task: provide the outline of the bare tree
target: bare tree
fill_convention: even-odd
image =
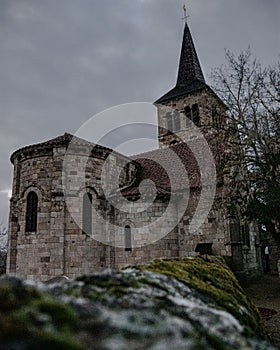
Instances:
[[[0,275],[4,273],[5,273],[6,267],[7,249],[7,242],[8,234],[6,226],[1,222],[0,223]]]
[[[279,142],[280,132],[280,62],[274,66],[263,68],[257,60],[252,58],[250,48],[238,56],[226,50],[226,64],[214,70],[212,76],[214,88],[228,107],[229,122],[227,126],[235,136],[231,139],[239,143],[241,151],[239,155],[243,166],[243,182],[246,184],[241,200],[244,210],[244,214],[258,220],[261,224],[279,226],[280,218],[280,146]]]

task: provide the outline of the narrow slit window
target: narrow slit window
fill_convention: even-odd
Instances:
[[[216,106],[212,106],[212,124],[214,128],[217,128],[219,126],[218,123],[217,109]]]
[[[248,246],[249,248],[250,246],[250,232],[248,224],[245,224],[241,226],[241,233],[243,244]]]
[[[126,227],[125,225],[125,251],[132,251],[131,233],[131,227],[127,225]]]
[[[193,122],[196,126],[200,126],[200,121],[199,108],[197,104],[194,104],[192,107],[192,118]]]
[[[166,132],[173,132],[173,124],[172,115],[169,111],[166,115],[167,123],[167,127],[168,131]]]
[[[217,129],[222,128],[222,120],[221,115],[216,106],[214,106],[216,105],[212,106],[212,123],[213,127]]]
[[[83,228],[83,234],[90,235],[92,234],[92,194],[87,192],[87,193],[84,194],[83,199],[83,216],[82,220]]]
[[[184,110],[185,110],[185,114],[186,118],[191,119],[191,110],[189,106],[186,106]]]
[[[26,216],[26,229],[25,227],[26,232],[36,232],[37,230],[37,225],[38,205],[38,198],[37,194],[33,191],[32,191],[28,193],[27,197]]]
[[[191,110],[189,106],[187,106],[184,108],[186,119],[186,126],[188,127],[190,124],[191,119],[192,121],[192,115]]]
[[[180,122],[180,117],[179,113],[176,113],[174,116],[174,132],[178,132],[179,131],[181,127]]]

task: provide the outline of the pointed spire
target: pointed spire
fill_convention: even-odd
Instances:
[[[184,34],[181,52],[177,82],[176,86],[177,85],[182,86],[187,86],[193,82],[194,80],[198,80],[205,83],[205,80],[203,74],[197,54],[195,48],[189,28],[187,22],[185,24]]]
[[[185,24],[183,40],[180,60],[176,86],[170,91],[155,102],[156,103],[168,102],[169,100],[181,97],[197,91],[207,86],[204,77],[201,67],[192,38],[188,25],[186,20]]]

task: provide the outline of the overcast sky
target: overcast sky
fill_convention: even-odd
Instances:
[[[7,191],[11,188],[12,174],[12,167],[9,161],[10,154],[20,147],[52,138],[65,132],[74,133],[91,116],[109,107],[127,102],[142,101],[152,102],[170,89],[175,83],[183,29],[182,12],[183,0],[4,0],[0,0],[0,116],[1,120],[0,157],[0,220],[7,221],[8,196]],[[202,66],[207,80],[213,68],[222,64],[224,60],[224,47],[237,53],[250,45],[253,53],[264,64],[271,64],[279,59],[280,47],[280,0],[188,0],[189,23]],[[155,116],[151,114],[151,121],[155,122]]]

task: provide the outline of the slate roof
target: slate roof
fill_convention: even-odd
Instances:
[[[167,170],[174,180],[172,188],[175,190],[180,190],[186,187],[186,174],[188,177],[191,187],[200,187],[200,177],[199,168],[195,157],[189,147],[184,143],[179,143],[168,148],[164,148],[148,152],[138,155],[134,158],[137,162],[141,164],[142,172],[142,176],[141,180],[149,178],[162,188],[169,191],[171,188],[171,184],[167,172]],[[179,161],[184,166],[178,169],[176,155],[179,157]],[[185,169],[187,173],[183,173]],[[153,161],[149,158],[155,159]],[[159,165],[163,163],[163,166]]]
[[[96,145],[83,139],[74,136],[66,132],[65,134],[44,142],[22,148],[14,152],[11,157],[12,163],[16,157],[22,154],[34,156],[33,152],[37,153],[44,152],[49,149],[50,150],[54,147],[63,146],[68,147],[71,141],[78,146],[94,146],[103,153],[106,154],[113,152],[121,158],[128,159],[139,166],[134,183],[129,186],[120,190],[125,197],[140,197],[139,186],[142,181],[148,179],[152,181],[156,185],[157,191],[157,196],[162,197],[170,196],[171,192],[171,187],[170,176],[173,180],[172,187],[172,192],[180,191],[188,188],[197,189],[201,189],[201,176],[199,166],[196,159],[198,157],[203,159],[203,147],[199,138],[191,140],[192,144],[192,149],[195,149],[195,156],[187,144],[182,142],[171,146],[167,148],[158,149],[140,154],[129,158],[110,149],[99,145]],[[224,154],[224,145],[220,143],[215,132],[206,136],[206,138],[214,155],[217,164],[221,163],[221,158]],[[178,167],[178,161],[180,166]]]
[[[137,179],[131,186],[126,188],[121,191],[125,197],[135,197],[140,196],[139,185],[143,180],[148,179],[152,180],[156,186],[159,195],[168,196],[171,192],[171,183],[167,171],[173,179],[172,193],[173,192],[189,189],[201,189],[201,170],[196,159],[203,159],[204,162],[210,161],[204,158],[204,151],[202,145],[202,139],[197,138],[191,141],[192,143],[192,149],[195,149],[195,155],[191,150],[189,146],[183,142],[174,145],[167,148],[158,149],[131,157],[142,166]],[[225,154],[224,144],[220,143],[216,133],[205,136],[213,154],[214,158],[216,164],[220,164]],[[183,166],[178,168],[173,152],[178,156]],[[217,167],[218,183],[221,183],[222,179]],[[164,163],[164,167],[160,165]]]
[[[182,46],[180,59],[177,80],[176,86],[167,93],[160,98],[154,103],[160,104],[176,98],[182,97],[195,92],[199,91],[204,88],[208,86],[205,81],[204,77],[199,60],[190,31],[187,22],[185,26]]]
[[[51,150],[55,147],[63,146],[67,148],[71,142],[71,145],[76,146],[93,147],[97,153],[98,150],[105,154],[113,152],[110,148],[93,143],[86,140],[73,135],[69,133],[64,133],[64,134],[49,140],[40,143],[27,146],[19,149],[12,153],[10,159],[12,163],[14,163],[14,159],[21,154],[27,155],[32,153],[38,154],[46,151]],[[129,159],[129,158],[119,153],[114,151],[115,154],[122,158]]]

